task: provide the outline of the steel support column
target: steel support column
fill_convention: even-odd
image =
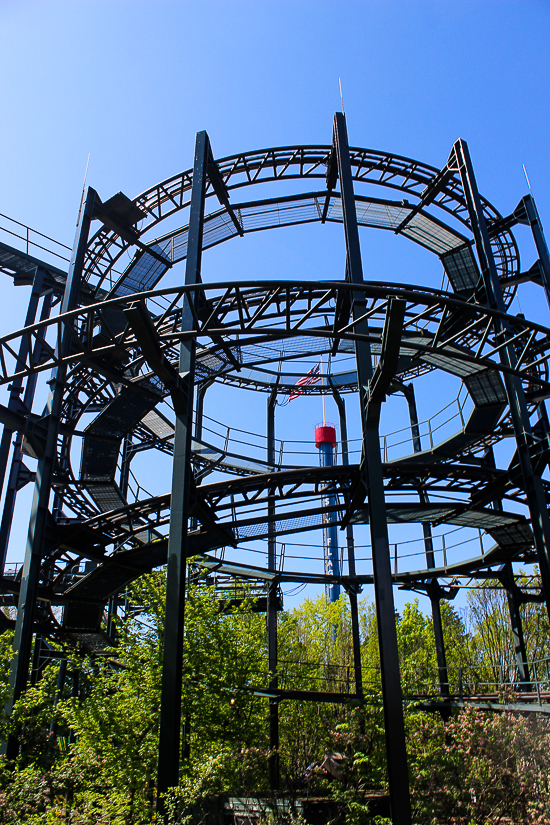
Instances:
[[[0,549],[1,569],[4,570],[17,493],[22,486],[21,473],[24,469],[21,448],[23,440],[23,433],[19,432],[14,435],[13,451],[0,524]],[[43,302],[39,321],[47,320],[50,314],[52,301],[52,292],[43,293],[44,270],[39,266],[35,274],[25,325],[30,326],[35,320],[39,297],[43,294]],[[23,379],[15,379],[10,386],[10,397],[7,409],[25,413],[31,412],[36,388],[37,374],[30,374],[27,380],[22,402],[20,396],[23,386]],[[0,489],[3,485],[9,454],[11,436],[14,432],[5,426],[0,444]],[[40,330],[34,348],[34,358],[38,361],[44,330]],[[27,354],[27,338],[23,337],[19,353],[19,361],[25,362]]]
[[[134,454],[131,433],[127,433],[124,438],[123,442],[121,463],[119,484],[121,494],[127,502],[129,487],[131,462]]]
[[[531,688],[526,648],[520,611],[520,602],[518,598],[518,590],[515,584],[513,570],[511,562],[507,562],[503,567],[501,574],[501,580],[506,590],[511,625],[512,637],[516,659],[517,668],[521,691],[530,691]]]
[[[117,612],[119,600],[119,594],[110,597],[108,604],[107,621],[107,625],[106,629],[107,635],[114,639],[116,636],[116,620],[118,616]]]
[[[36,686],[36,685],[40,679],[40,674],[42,654],[42,648],[45,644],[45,640],[42,634],[36,632],[32,660],[32,665],[30,675],[30,682],[31,686]]]
[[[373,376],[371,349],[367,337],[369,332],[368,323],[363,317],[365,313],[365,303],[362,293],[354,293],[352,312],[356,332],[366,337],[355,344],[363,437],[362,482],[367,493],[373,561],[373,571],[379,641],[391,814],[394,825],[408,825],[411,821],[407,760],[397,640],[382,466],[379,441],[378,420],[374,423],[366,418],[369,398],[369,384]],[[343,114],[336,112],[334,120],[333,154],[337,163],[340,186],[347,255],[349,280],[355,284],[363,284],[363,275],[350,155],[345,118]]]
[[[209,380],[204,381],[197,385],[196,390],[196,398],[194,428],[194,437],[196,441],[201,441],[202,436],[204,409],[204,403],[206,392],[214,382],[213,378]],[[194,475],[196,483],[197,482],[213,471],[207,467],[201,472],[200,467],[200,462],[197,461],[193,468]],[[196,515],[194,515],[190,518],[189,525],[189,529],[192,530],[196,529],[198,522]]]
[[[358,696],[363,696],[363,690],[361,653],[357,595],[360,591],[360,587],[355,579],[356,573],[353,529],[353,525],[349,523],[346,526],[346,539],[347,547],[349,584],[347,589],[350,608],[352,631],[352,642],[354,666],[355,689]],[[340,430],[342,455],[342,462],[343,466],[349,466],[349,460],[347,426],[345,403],[339,392],[332,387],[333,396],[338,410]]]
[[[25,558],[23,567],[13,647],[14,654],[10,676],[10,697],[6,706],[6,713],[11,714],[14,703],[19,699],[27,683],[41,565],[44,554],[44,543],[48,521],[51,517],[49,506],[54,469],[57,455],[57,446],[67,368],[66,363],[61,363],[54,371],[50,384],[51,388],[46,408],[47,430],[43,454],[38,464]],[[62,314],[76,308],[88,237],[97,197],[96,191],[89,187],[80,214],[61,309]],[[58,353],[63,358],[69,354],[72,343],[72,331],[66,326],[58,343]],[[18,740],[13,735],[8,738],[6,753],[9,759],[14,759],[18,751]]]
[[[34,324],[39,301],[42,293],[45,270],[40,265],[35,271],[24,327]],[[0,495],[3,489],[10,448],[10,442],[13,431],[4,424],[0,446]],[[23,386],[23,378],[17,378],[9,386],[10,394],[7,408],[16,412],[21,412],[20,394]],[[18,357],[19,363],[25,364],[28,353],[28,336],[22,336]],[[23,406],[24,413],[30,411]]]
[[[431,605],[433,626],[440,688],[441,695],[449,695],[449,684],[440,603],[440,587],[437,579],[433,579],[430,588],[427,592]],[[413,447],[415,454],[422,451],[417,409],[413,384],[404,386],[403,391],[408,405]],[[435,569],[435,562],[431,524],[424,522],[422,523],[427,568]],[[420,503],[429,503],[429,498],[425,490],[421,489],[418,492]]]
[[[191,470],[191,445],[196,341],[192,338],[181,341],[179,359],[180,392],[178,401],[174,396],[175,426],[170,522],[166,584],[166,599],[162,679],[157,790],[162,809],[162,794],[178,784],[180,759],[182,678],[187,545],[188,525],[190,510]],[[207,134],[204,130],[196,135],[185,279],[185,285],[197,285],[201,280],[202,245],[207,168],[210,148]],[[184,297],[181,327],[182,333],[193,329],[193,314],[190,302],[195,300],[195,294]]]
[[[208,389],[214,383],[213,379],[208,381],[204,381],[200,384],[198,386],[196,393],[196,408],[195,417],[194,436],[196,440],[200,441],[202,438],[203,416],[205,394]]]
[[[55,711],[57,706],[62,699],[65,682],[66,678],[67,662],[66,658],[62,658],[59,663],[58,676],[56,686],[56,690],[53,709],[54,713],[54,717],[50,725],[50,733],[54,738],[57,734],[57,722],[55,718]]]
[[[526,219],[531,229],[539,258],[542,281],[548,303],[550,307],[550,257],[544,234],[533,196],[529,194],[523,198],[520,204],[525,211]],[[520,221],[524,223],[524,219],[520,218]]]
[[[518,589],[515,583],[512,562],[506,562],[501,569],[499,578],[506,591],[512,637],[515,652],[517,668],[522,691],[530,690],[529,670],[520,609],[520,600],[518,596]],[[485,463],[491,468],[496,468],[496,465],[493,446],[489,446],[484,456]],[[497,498],[493,500],[493,508],[500,513],[503,509],[501,499]]]
[[[272,675],[269,686],[273,690],[277,690],[278,686],[277,670],[278,666],[277,609],[277,584],[272,579],[268,586],[267,611],[268,665],[268,670]],[[279,748],[279,728],[278,699],[269,699],[269,732],[270,748],[273,752],[270,757],[269,768],[271,789],[275,790],[279,788],[280,781]],[[268,398],[267,411],[267,461],[270,468],[274,469],[276,452],[275,441],[275,412],[277,397],[277,384]],[[268,499],[268,570],[276,572],[276,536],[275,513],[275,489],[270,489]]]
[[[531,426],[524,392],[521,379],[504,371],[503,375],[515,436],[523,488],[526,494],[548,614],[550,618],[550,523],[543,484],[533,470],[530,448],[535,442]],[[453,150],[467,204],[479,262],[489,306],[505,314],[506,309],[474,173],[467,144],[461,139],[454,144]],[[515,369],[517,357],[512,343],[499,349],[499,357],[504,366]],[[504,342],[512,336],[506,319],[495,317],[494,326],[496,340]],[[452,155],[448,165],[453,166]]]

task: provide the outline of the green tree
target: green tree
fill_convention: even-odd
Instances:
[[[80,671],[80,695],[71,698],[69,683],[56,705],[57,663],[47,668],[37,686],[28,689],[16,706],[10,725],[19,731],[23,746],[15,767],[3,765],[0,771],[0,823],[40,825],[64,820],[75,825],[133,825],[152,820],[157,756],[164,616],[165,576],[162,570],[137,580],[128,596],[136,611],[119,624],[117,645],[104,657],[71,656],[67,669]],[[268,699],[261,694],[273,676],[267,672],[266,619],[248,598],[237,608],[231,608],[210,588],[192,583],[188,589],[184,651],[183,716],[185,756],[173,809],[175,820],[195,822],[200,805],[214,793],[252,794],[268,788]],[[465,711],[444,722],[440,717],[417,713],[409,706],[406,717],[412,783],[419,822],[496,823],[504,817],[530,825],[549,821],[548,759],[549,731],[545,720]],[[322,759],[326,751],[337,751],[346,756],[341,781],[328,780],[314,773],[309,787],[331,795],[337,804],[339,822],[371,822],[361,794],[368,788],[386,786],[383,715],[380,692],[379,658],[375,607],[366,599],[360,606],[360,630],[366,704],[284,701],[280,703],[280,758],[283,781],[296,790],[307,766]],[[321,596],[279,616],[279,685],[287,689],[355,693],[350,609],[346,595],[333,604]],[[464,617],[443,601],[442,616],[449,668],[483,669],[491,666],[499,632],[510,633],[502,594],[487,587],[470,597]],[[436,683],[437,671],[432,621],[414,600],[396,619],[401,670],[405,691],[418,692]],[[544,653],[549,628],[540,605],[527,605],[524,622],[530,650]],[[11,641],[7,633],[0,640],[0,688],[6,695]],[[511,650],[501,639],[503,662]],[[49,733],[52,720],[57,724],[57,738]]]
[[[118,627],[117,645],[106,658],[76,658],[69,663],[69,669],[78,668],[82,677],[80,696],[71,699],[68,685],[54,710],[57,665],[48,667],[37,687],[28,689],[16,706],[10,723],[20,734],[23,746],[16,767],[17,782],[13,782],[8,771],[3,774],[4,810],[0,799],[0,821],[21,821],[9,818],[25,796],[34,802],[26,814],[36,816],[53,809],[55,797],[63,811],[69,805],[74,822],[130,823],[139,820],[152,807],[157,758],[164,612],[164,571],[157,571],[138,580],[127,597],[141,609]],[[258,673],[258,664],[265,660],[265,618],[249,609],[250,604],[226,613],[210,588],[191,585],[188,590],[184,652],[183,708],[188,730],[189,754],[182,767],[183,776],[192,774],[213,755],[223,752],[240,754],[250,747],[265,744],[267,701],[254,695],[248,687],[265,681],[265,673]],[[246,773],[242,760],[231,759],[225,766],[225,788],[237,788]],[[55,719],[60,734],[71,732],[74,743],[68,747],[66,736],[53,743],[49,732],[50,722]]]
[[[466,614],[471,638],[471,665],[476,669],[480,681],[498,683],[501,679],[514,682],[516,671],[515,657],[508,604],[506,593],[497,581],[487,580],[474,590],[468,592],[468,601]],[[538,601],[521,605],[520,610],[528,661],[544,659],[549,655],[548,641],[550,637],[550,627],[545,605]],[[521,576],[518,583],[523,589],[530,587],[536,590],[541,589],[538,577]],[[546,676],[545,671],[537,674],[541,677]]]

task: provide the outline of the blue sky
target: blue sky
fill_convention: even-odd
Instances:
[[[550,3],[546,0],[455,2],[449,0],[336,2],[237,1],[185,2],[126,0],[68,1],[0,0],[0,212],[71,246],[87,158],[90,153],[88,181],[104,199],[120,190],[132,197],[161,180],[191,166],[195,131],[207,128],[217,157],[274,145],[330,143],[333,112],[341,107],[338,80],[341,76],[351,145],[388,150],[442,167],[457,136],[468,140],[481,192],[503,213],[511,211],[527,190],[522,164],[526,166],[543,223],[550,234],[550,172],[549,63]],[[330,227],[321,235],[318,229],[295,228],[230,242],[205,254],[204,279],[288,277],[319,278],[342,277],[344,247],[341,227]],[[370,231],[362,234],[365,278],[436,284],[432,260],[410,243]],[[22,325],[27,294],[6,279],[0,283],[0,329],[3,333]],[[519,309],[544,323],[550,322],[541,291],[528,287],[521,293]],[[15,561],[23,556],[25,490],[10,555]],[[313,421],[295,437],[309,438],[320,412],[303,402],[300,419]],[[524,269],[532,263],[533,253],[527,253]]]

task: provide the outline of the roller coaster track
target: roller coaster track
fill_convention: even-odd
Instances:
[[[121,193],[103,203],[92,190],[88,217],[103,224],[91,239],[81,234],[79,295],[70,302],[71,309],[0,338],[0,386],[10,387],[10,406],[0,408],[0,421],[18,434],[21,450],[41,459],[50,447],[52,507],[41,552],[41,569],[34,579],[42,607],[34,630],[100,653],[111,641],[102,628],[105,606],[136,579],[167,563],[172,496],[130,488],[130,463],[139,452],[152,451],[186,456],[193,481],[180,485],[184,507],[182,542],[195,581],[231,576],[266,587],[271,661],[276,647],[273,589],[285,583],[340,584],[354,601],[357,628],[357,592],[380,574],[380,524],[357,567],[350,561],[335,575],[302,549],[287,553],[284,538],[322,529],[328,519],[347,529],[348,551],[363,525],[385,520],[373,504],[375,488],[390,525],[421,525],[424,561],[396,546],[392,573],[384,547],[385,593],[392,585],[429,595],[438,612],[440,598],[453,598],[461,580],[496,579],[522,601],[541,601],[544,593],[520,592],[511,565],[545,559],[540,523],[550,501],[550,486],[540,480],[550,460],[550,437],[542,406],[550,394],[550,329],[509,312],[518,283],[545,280],[541,261],[523,273],[512,226],[529,222],[520,207],[505,217],[481,196],[464,170],[468,148],[458,140],[443,170],[391,153],[341,146],[343,117],[336,115],[334,145],[278,147],[217,159],[203,153],[206,211],[191,202],[193,171],[183,171],[130,200]],[[302,387],[304,395],[334,395],[342,422],[343,392],[359,396],[364,451],[351,462],[346,435],[342,435],[342,466],[309,467],[310,458],[274,450],[274,422],[268,442],[255,444],[246,424],[236,437],[202,429],[204,392],[214,383],[266,393],[271,419],[277,398],[288,398],[308,362],[329,361],[325,382]],[[345,223],[347,259],[345,281],[298,280],[200,283],[200,251],[254,232],[308,223]],[[396,283],[362,283],[360,256],[348,237],[360,225],[402,235],[438,256],[447,290]],[[460,385],[458,414],[441,434],[429,424],[429,440],[414,422],[411,381],[438,371],[451,377],[446,386]],[[71,293],[72,275],[30,256],[27,230],[27,254],[0,242],[0,270],[12,273],[16,284],[30,284],[41,269],[55,307]],[[355,691],[286,683],[283,672],[235,688],[270,698],[270,714],[279,700],[363,701],[358,673]],[[407,398],[411,435],[387,451],[387,436],[378,467],[379,412],[385,398],[396,393]],[[56,375],[60,412],[56,419],[37,415],[16,394],[50,371]],[[27,571],[0,580],[3,604],[25,603]],[[473,690],[468,696],[458,689],[446,698],[446,708],[466,702],[495,711],[495,692]],[[479,534],[480,546],[469,559],[463,546],[455,555],[443,539],[454,529]],[[547,685],[537,682],[536,702],[524,679],[516,708],[547,710]],[[164,287],[160,281],[189,254],[189,287]],[[515,434],[516,446],[505,467],[496,466],[492,448]],[[441,710],[432,693],[404,686],[406,700]],[[384,602],[386,625],[394,633],[392,605],[377,591],[377,608]],[[431,530],[442,528],[442,559],[434,554]],[[175,419],[186,431],[185,453],[178,452]],[[384,699],[400,715],[398,691]],[[195,432],[191,434],[193,383],[196,387]],[[26,619],[26,639],[32,639],[33,617]],[[181,354],[192,353],[191,366],[182,367]],[[397,646],[391,644],[396,667],[391,679],[397,682]],[[196,143],[211,152],[205,132]],[[31,480],[33,474],[23,468],[20,483]],[[57,621],[55,607],[63,607],[62,625]],[[482,533],[492,539],[492,548],[483,544]],[[172,640],[180,615],[171,624]]]
[[[104,300],[0,338],[0,384],[55,368],[61,361],[54,346],[47,345],[48,338],[64,329],[70,330],[75,344],[66,359],[70,370],[63,431],[71,437],[77,435],[78,419],[91,407],[100,413],[83,433],[84,455],[80,479],[65,472],[55,483],[63,488],[66,503],[77,513],[78,526],[59,526],[60,533],[95,535],[87,555],[72,548],[66,556],[57,554],[55,582],[72,581],[67,572],[85,558],[102,559],[98,568],[63,592],[52,593],[53,600],[86,598],[100,601],[165,560],[166,543],[160,532],[167,525],[170,497],[160,497],[125,507],[122,497],[106,499],[116,508],[106,522],[84,493],[88,490],[96,502],[111,489],[114,467],[99,478],[85,458],[108,436],[115,464],[122,438],[132,427],[147,431],[150,446],[169,450],[173,431],[168,421],[161,438],[150,421],[166,390],[148,367],[124,312],[138,302],[149,310],[164,356],[176,363],[182,297],[193,290],[171,288]],[[491,513],[473,505],[482,499],[484,486],[521,500],[514,472],[480,470],[474,481],[472,467],[448,463],[462,451],[470,454],[495,439],[497,422],[505,433],[505,397],[500,376],[505,370],[495,358],[500,347],[492,332],[496,311],[443,292],[405,286],[366,284],[360,289],[369,323],[369,338],[374,353],[380,351],[383,320],[391,296],[407,301],[397,377],[402,383],[417,374],[439,368],[461,377],[474,405],[469,418],[455,435],[427,450],[384,464],[388,491],[451,488],[470,498],[469,504],[460,499],[452,506],[421,508],[417,500],[400,509],[410,521],[464,520],[463,510],[469,511],[470,526],[488,530]],[[258,285],[230,284],[201,286],[193,335],[198,341],[197,381],[214,379],[269,390],[276,375],[280,393],[291,391],[297,373],[266,372],[266,362],[291,363],[296,354],[325,352],[351,345],[361,337],[350,320],[351,287],[344,283],[311,284],[276,282]],[[193,554],[209,553],[229,544],[267,536],[267,514],[245,516],[248,489],[255,508],[265,504],[267,492],[277,481],[278,497],[300,510],[277,515],[277,535],[323,526],[323,511],[318,498],[328,489],[318,470],[297,468],[269,473],[267,461],[246,467],[247,457],[224,452],[201,440],[193,441],[196,466],[253,474],[217,485],[200,485],[196,494],[208,508],[217,530],[200,530],[191,536]],[[506,316],[512,327],[518,362],[507,371],[520,378],[532,399],[544,398],[550,389],[546,365],[550,356],[550,330],[521,318]],[[506,546],[498,543],[481,565],[492,564],[514,545],[516,558],[529,559],[532,537],[523,519],[510,515],[505,528],[518,534]],[[337,514],[341,517],[356,470],[342,467],[335,471],[331,483],[337,485]],[[431,572],[429,576],[449,576],[479,567],[479,559]],[[357,388],[355,373],[332,374],[331,383],[341,391]],[[422,571],[401,575],[395,581],[422,581]],[[109,582],[92,595],[86,588],[107,575]],[[234,519],[226,517],[223,496],[230,496]],[[106,560],[102,548],[114,541],[116,552]],[[304,577],[283,570],[283,580],[308,580]],[[139,411],[132,416],[124,412],[129,403]],[[354,522],[365,523],[365,512],[358,512]],[[105,446],[101,453],[101,472],[105,473]],[[116,432],[110,422],[115,418],[123,423]],[[399,521],[399,506],[389,516]],[[245,496],[237,509],[234,496]],[[288,478],[293,493],[283,491]],[[45,342],[36,358],[38,339]],[[40,423],[29,416],[29,428]],[[310,488],[304,489],[304,476],[308,476]],[[305,392],[321,392],[315,385]],[[545,441],[539,447],[545,456]]]

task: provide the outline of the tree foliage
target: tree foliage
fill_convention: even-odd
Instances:
[[[0,823],[54,823],[129,825],[154,821],[164,615],[164,571],[157,571],[136,581],[128,597],[135,608],[126,622],[119,622],[117,644],[107,655],[93,659],[74,652],[68,662],[68,679],[61,696],[56,695],[58,663],[48,666],[37,685],[26,690],[7,725],[21,737],[22,749],[15,765],[3,764],[0,773]],[[333,822],[368,823],[372,821],[363,797],[367,790],[386,788],[385,750],[375,609],[367,600],[360,605],[361,659],[367,704],[356,706],[350,608],[345,596],[331,605],[322,595],[278,616],[280,688],[350,693],[349,703],[283,701],[279,706],[281,779],[287,791],[330,794],[338,804]],[[252,600],[246,599],[240,607],[226,610],[212,589],[195,585],[188,587],[184,652],[182,777],[172,799],[173,821],[198,822],[200,806],[215,793],[251,795],[269,790],[268,699],[260,694],[274,676],[268,673],[265,616],[253,610]],[[466,710],[446,719],[417,711],[414,704],[407,707],[406,721],[413,799],[417,823],[497,823],[507,816],[515,823],[542,823],[550,820],[549,758],[550,731],[544,719]],[[449,669],[490,669],[511,659],[510,632],[502,594],[488,587],[473,592],[464,616],[443,602],[442,617]],[[396,617],[403,688],[409,694],[437,692],[437,665],[432,621],[414,600]],[[526,635],[530,651],[539,657],[545,653],[549,627],[540,606],[530,604],[526,610]],[[344,755],[342,777],[337,782],[311,766],[321,761],[327,751]],[[10,633],[0,637],[0,688],[7,697],[7,676],[10,659]],[[79,673],[79,692],[73,690],[72,672]]]

